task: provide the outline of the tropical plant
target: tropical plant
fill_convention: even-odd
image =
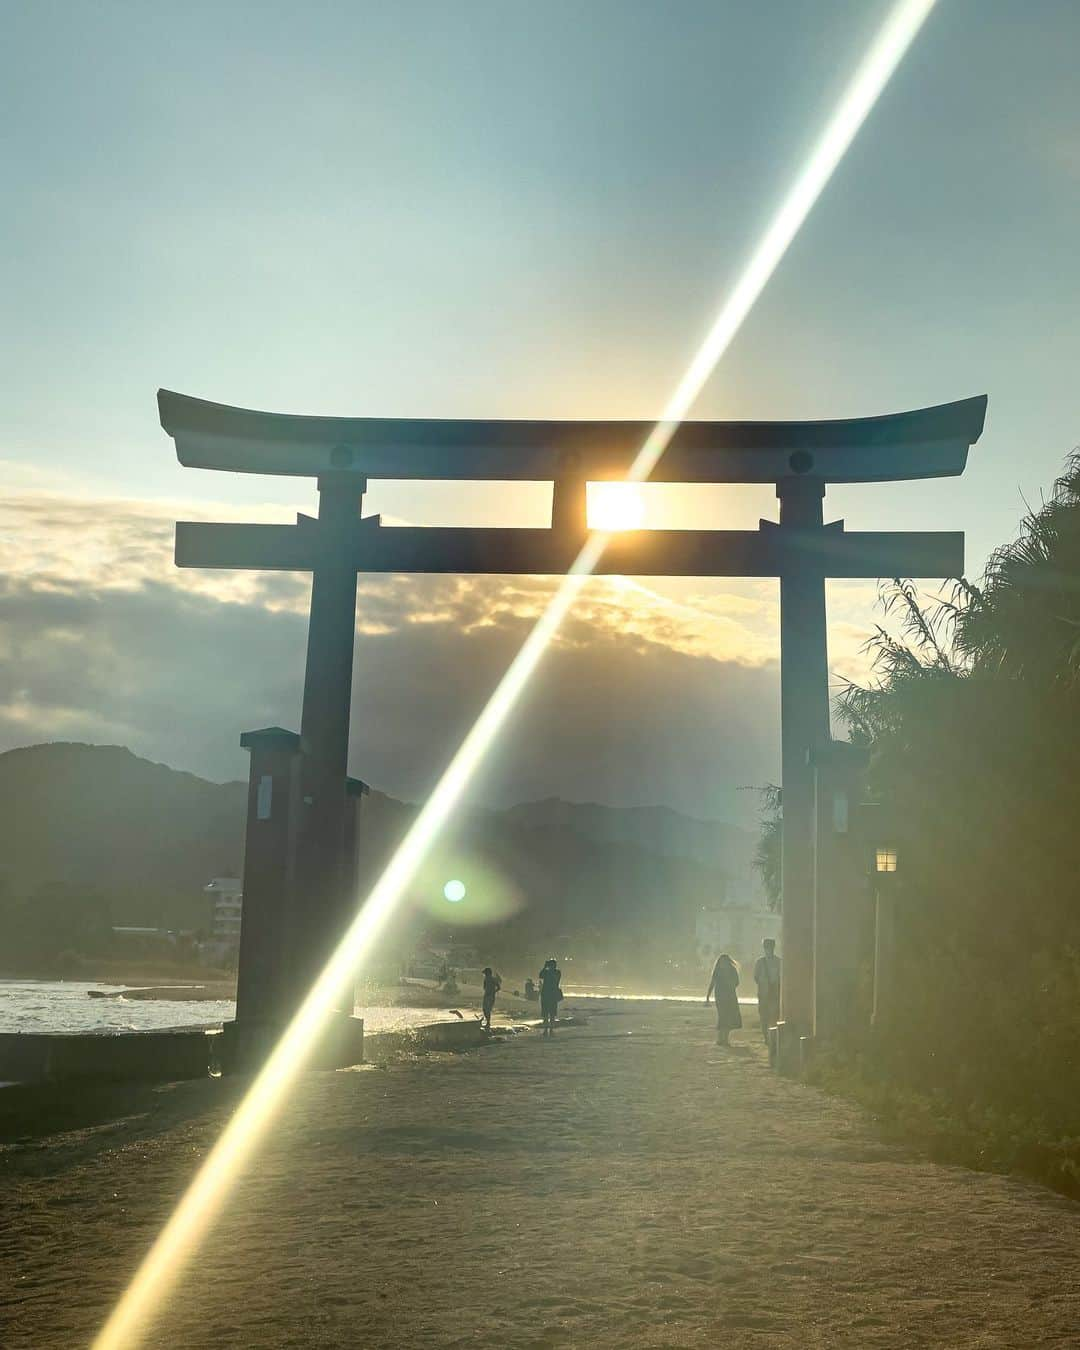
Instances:
[[[1080,1108],[1067,1067],[1080,1066],[1080,1010],[1068,992],[1077,988],[1076,952],[1080,949],[1080,572],[1080,459],[1073,457],[1045,504],[1024,516],[1017,540],[994,551],[980,586],[961,581],[946,598],[925,601],[909,582],[894,582],[883,590],[884,620],[872,639],[874,678],[864,686],[848,685],[836,705],[854,740],[872,745],[870,788],[905,845],[899,920],[898,976],[904,1004],[887,1052],[891,1072],[913,1086],[1013,1112],[1037,1112],[1057,1130],[1080,1132]]]

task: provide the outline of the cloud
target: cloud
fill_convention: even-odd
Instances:
[[[299,575],[178,571],[171,561],[175,518],[213,518],[214,510],[177,503],[103,502],[29,490],[0,504],[0,748],[53,738],[122,743],[141,754],[218,779],[246,773],[239,732],[260,725],[298,726],[310,582]],[[779,735],[775,581],[733,583],[729,593],[696,581],[673,584],[595,577],[549,651],[519,711],[477,785],[478,800],[497,802],[552,794],[615,802],[665,802],[700,815],[730,815],[740,807],[734,788],[776,779]],[[427,792],[552,593],[552,580],[528,577],[361,576],[359,581],[351,770],[389,792],[415,799]],[[838,668],[858,675],[873,586],[830,588]],[[276,507],[247,517],[282,520]]]

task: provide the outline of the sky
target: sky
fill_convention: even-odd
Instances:
[[[182,471],[155,417],[158,386],[240,406],[341,415],[650,418],[658,413],[887,9],[879,0],[481,3],[37,3],[6,6],[1,78],[5,246],[0,251],[0,475],[0,748],[47,739],[105,740],[217,779],[244,774],[240,730],[298,721],[307,597],[302,577],[176,573],[169,554],[175,518],[284,520],[314,504],[311,482]],[[1070,0],[942,0],[694,410],[700,418],[863,416],[988,393],[990,424],[960,480],[830,490],[825,511],[855,528],[963,528],[971,576],[1049,485],[1080,436],[1075,387],[1080,349],[1080,105],[1080,9]],[[551,794],[622,803],[664,802],[698,815],[731,817],[749,808],[740,786],[777,778],[776,583],[595,580],[476,790],[489,803]],[[422,797],[522,638],[551,585],[531,579],[361,578],[351,770],[396,795]],[[550,491],[542,485],[422,485],[373,483],[368,508],[419,524],[545,524]],[[647,488],[648,525],[749,528],[777,511],[769,488]],[[830,647],[834,680],[866,673],[861,646],[878,616],[873,582],[830,586]]]

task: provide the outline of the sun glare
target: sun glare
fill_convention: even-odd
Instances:
[[[642,529],[646,513],[643,489],[639,485],[623,481],[589,483],[587,487],[587,502],[588,528],[606,533]]]

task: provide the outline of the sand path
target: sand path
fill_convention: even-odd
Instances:
[[[1027,1183],[935,1165],[883,1141],[857,1109],[770,1074],[753,1031],[743,1032],[741,1051],[714,1047],[705,1008],[637,1004],[546,1041],[531,1035],[472,1053],[310,1078],[148,1342],[157,1347],[536,1347],[866,1347],[1074,1346],[1080,1343],[1080,1206]],[[0,1248],[0,1345],[44,1350],[85,1344],[221,1122],[235,1084],[199,1083],[162,1094],[155,1114],[6,1156]]]

